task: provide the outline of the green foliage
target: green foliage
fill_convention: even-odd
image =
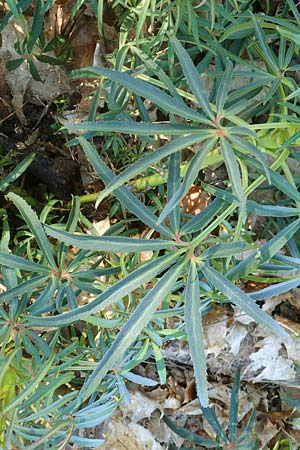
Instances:
[[[243,432],[239,436],[237,431],[238,419],[238,398],[240,379],[240,372],[238,371],[235,377],[231,395],[230,404],[229,418],[228,435],[225,434],[219,421],[212,408],[203,408],[203,415],[210,424],[215,434],[216,438],[215,440],[200,436],[197,434],[177,425],[164,415],[163,420],[174,432],[188,441],[206,448],[223,449],[232,448],[242,450],[253,450],[258,449],[258,441],[253,431],[255,416],[255,410],[253,410]],[[175,450],[175,446],[171,448]]]
[[[5,289],[0,295],[0,337],[1,385],[0,444],[3,448],[62,448],[69,441],[82,446],[96,447],[103,440],[79,438],[76,430],[95,426],[111,415],[123,399],[128,397],[125,380],[149,386],[165,383],[167,371],[162,349],[164,343],[179,336],[188,341],[194,368],[198,396],[205,416],[214,429],[216,440],[202,438],[164,419],[170,427],[187,440],[209,448],[224,448],[232,443],[246,449],[256,448],[252,432],[254,412],[242,433],[237,434],[239,374],[235,379],[230,406],[230,422],[227,435],[222,429],[209,403],[202,318],[216,303],[231,303],[279,336],[286,337],[288,333],[255,302],[287,291],[300,284],[298,273],[300,262],[299,244],[300,210],[299,177],[295,179],[290,167],[299,163],[299,91],[294,75],[299,68],[293,58],[298,55],[299,14],[293,0],[276,16],[253,12],[246,1],[206,2],[116,0],[109,5],[120,17],[120,47],[111,58],[114,68],[94,66],[72,71],[72,78],[92,78],[99,81],[88,120],[67,126],[67,131],[79,133],[68,145],[80,145],[96,174],[106,186],[95,201],[98,208],[114,197],[128,215],[126,221],[119,220],[100,237],[80,212],[80,198],[74,197],[68,220],[58,219],[52,211],[53,201],[38,216],[22,197],[10,192],[7,197],[15,206],[24,223],[11,240],[8,218],[4,216],[0,256],[1,273]],[[37,3],[30,30],[24,15],[31,2],[23,0],[17,4],[7,1],[10,10],[1,22],[2,29],[11,19],[19,19],[25,34],[24,42],[15,44],[21,58],[9,63],[11,70],[27,60],[34,77],[38,79],[34,59],[52,63],[46,53],[62,42],[45,43],[43,36],[44,15],[54,2]],[[185,213],[181,203],[194,183],[213,198],[196,216]],[[269,218],[264,244],[256,245],[248,221],[250,214]],[[116,175],[107,163],[106,152],[122,164],[124,148],[131,143],[129,136],[134,136],[137,151],[126,155],[126,168]],[[135,367],[154,355],[157,371],[157,381],[135,374]],[[201,179],[201,174],[212,172],[223,163],[227,174],[222,187]],[[249,295],[240,288],[240,281],[267,280],[271,285]],[[0,185],[4,191],[28,166],[34,156],[30,155]],[[281,201],[268,203],[253,195],[261,189],[273,190]],[[104,2],[89,1],[101,31]],[[165,330],[165,317],[177,317],[173,330]],[[135,222],[148,233],[142,238],[136,238]],[[151,118],[144,99],[157,111],[157,120]],[[97,112],[99,98],[105,102],[105,112]],[[106,141],[101,152],[97,145],[99,135]],[[82,0],[73,7],[73,18],[83,4]],[[136,191],[145,187],[145,202]],[[82,223],[89,229],[89,234],[82,233]],[[151,252],[150,259],[142,259],[144,252]],[[130,41],[134,29],[135,39]]]

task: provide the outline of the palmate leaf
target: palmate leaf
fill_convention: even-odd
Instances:
[[[56,269],[57,268],[52,252],[51,247],[46,235],[40,222],[36,214],[32,209],[25,201],[24,199],[17,195],[11,192],[12,193],[7,194],[8,199],[12,201],[19,210],[22,216],[30,230],[34,236],[37,243],[39,247],[42,251],[45,258],[51,267]]]
[[[66,313],[51,317],[42,317],[28,316],[27,321],[30,326],[41,327],[58,327],[73,323],[77,320],[81,320],[88,316],[96,313],[103,308],[115,303],[145,283],[150,281],[158,274],[162,272],[172,265],[179,259],[179,252],[173,252],[172,254],[168,254],[157,259],[144,266],[140,267],[110,287],[88,304],[81,307],[75,310],[70,311]]]
[[[289,335],[280,325],[267,314],[254,302],[252,298],[232,283],[224,276],[211,267],[201,262],[200,269],[204,275],[214,288],[223,293],[226,297],[257,322],[267,327],[276,334],[283,337],[288,337]]]
[[[170,291],[171,292],[186,263],[186,260],[180,260],[176,265],[169,269],[167,273],[163,276],[145,297],[137,307],[126,324],[122,328],[114,342],[101,360],[97,367],[82,388],[79,395],[79,401],[86,399],[95,391],[108,371],[112,369],[126,351],[138,336],[151,319],[156,309]]]
[[[71,78],[93,78],[106,77],[111,80],[120,84],[135,94],[148,99],[165,111],[200,123],[210,123],[205,117],[171,96],[154,86],[127,73],[98,66],[92,66],[82,69],[71,71]]]
[[[72,234],[47,225],[45,225],[45,230],[50,236],[70,245],[86,250],[120,252],[136,252],[165,249],[174,246],[175,242],[169,240],[153,239],[139,239],[116,236],[99,236]]]
[[[204,339],[202,327],[202,319],[200,309],[200,295],[199,280],[197,270],[196,263],[192,261],[190,266],[185,293],[185,302],[186,300],[185,312],[186,330],[191,356],[193,363],[194,371],[196,382],[198,396],[201,406],[205,407],[209,407],[207,376],[206,357],[204,349]]]

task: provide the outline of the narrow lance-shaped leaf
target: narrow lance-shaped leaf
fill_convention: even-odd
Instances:
[[[265,60],[274,73],[277,73],[279,69],[278,66],[276,59],[271,49],[266,40],[266,38],[261,27],[259,23],[253,14],[251,14],[254,25],[255,33],[259,44],[259,48],[260,48],[264,56]]]
[[[79,130],[87,132],[106,133],[114,132],[119,133],[134,134],[139,136],[160,135],[173,135],[202,134],[207,134],[208,130],[204,130],[199,126],[195,126],[186,124],[172,124],[168,122],[163,123],[137,122],[130,120],[121,120],[117,121],[113,120],[103,120],[101,121],[94,121],[92,122],[86,121],[79,123],[69,124],[65,125],[67,129],[72,131]]]
[[[42,251],[44,256],[52,268],[57,268],[52,252],[51,247],[46,235],[40,222],[36,214],[32,209],[25,201],[24,199],[17,195],[11,192],[7,196],[15,205],[19,210],[22,216],[26,222],[31,232],[32,232],[39,247]]]
[[[160,225],[157,225],[157,218],[143,203],[139,201],[137,197],[129,191],[126,187],[122,186],[116,190],[115,195],[124,206],[146,224],[155,229],[163,235],[173,237],[173,233],[164,224]],[[81,145],[87,157],[98,175],[107,184],[111,182],[115,177],[109,168],[101,163],[100,158],[95,149],[85,138],[81,138]]]
[[[188,170],[181,185],[179,189],[173,196],[167,204],[158,219],[157,223],[160,224],[170,213],[174,208],[187,193],[197,176],[209,152],[215,147],[217,140],[215,137],[204,144],[196,153],[193,157],[189,164]]]
[[[233,71],[233,66],[230,60],[226,60],[226,65],[225,70],[219,85],[218,88],[216,98],[216,105],[218,114],[222,114],[224,109],[224,107],[230,87],[232,81]]]
[[[72,205],[71,209],[66,226],[66,231],[70,232],[74,232],[76,229],[77,224],[79,219],[80,211],[80,200],[78,196],[75,196],[72,200]],[[63,243],[59,245],[57,257],[59,267],[62,267],[66,255],[68,250],[68,246]]]
[[[187,81],[190,88],[195,97],[195,98],[199,105],[210,119],[214,121],[214,114],[209,103],[208,97],[203,83],[198,72],[191,59],[187,52],[180,43],[175,36],[171,36],[170,40],[174,48],[180,62],[182,69]]]
[[[43,285],[43,283],[49,279],[49,275],[40,275],[42,276],[37,276],[30,279],[17,286],[14,287],[1,294],[0,295],[0,302],[7,302],[15,298],[20,295],[27,293],[27,294],[32,292],[32,291],[38,287]]]
[[[4,407],[1,411],[2,414],[7,414],[11,410],[19,406],[20,407],[22,406],[22,402],[33,392],[34,392],[41,381],[45,376],[48,372],[52,365],[56,355],[54,353],[45,363],[41,365],[41,367],[36,376],[34,376],[32,380],[23,391],[20,392],[14,400]]]
[[[221,150],[229,177],[232,184],[232,188],[233,192],[240,202],[240,206],[243,219],[243,223],[246,219],[246,200],[244,195],[241,181],[241,177],[239,167],[233,150],[230,144],[227,139],[221,137]]]
[[[172,265],[177,260],[179,256],[177,252],[161,257],[150,263],[137,269],[99,295],[92,301],[90,303],[72,311],[52,317],[39,317],[31,316],[27,318],[28,324],[37,327],[58,327],[67,325],[96,313],[103,308],[115,303],[145,283],[150,281],[158,274],[162,272]]]
[[[239,138],[239,137],[232,134],[228,134],[228,139],[232,141],[237,146],[242,148],[254,156],[262,165],[265,171],[266,176],[269,183],[271,183],[271,177],[269,167],[266,160],[265,155],[254,145],[250,142],[244,139]]]
[[[167,192],[167,201],[169,201],[180,187],[180,170],[181,156],[180,151],[170,156],[168,169]],[[170,225],[174,233],[178,232],[180,224],[180,204],[178,203],[169,215]]]
[[[215,245],[211,247],[210,247],[201,254],[201,258],[203,259],[212,258],[221,258],[233,256],[244,251],[248,249],[248,250],[253,248],[251,245],[246,242],[242,241],[240,242],[236,241],[238,242],[231,242],[220,244]]]
[[[43,27],[44,15],[43,8],[43,4],[42,0],[37,0],[34,10],[34,16],[32,24],[32,28],[30,32],[30,35],[29,40],[27,46],[28,53],[31,53],[36,42],[41,33]]]
[[[230,442],[234,442],[236,438],[237,429],[238,421],[238,410],[239,398],[240,376],[240,370],[238,370],[235,376],[231,394],[230,404],[229,419],[229,438]]]
[[[200,403],[203,407],[209,407],[209,402],[208,393],[207,376],[206,357],[204,349],[204,339],[202,325],[202,319],[200,309],[200,294],[199,281],[196,264],[193,260],[190,266],[185,293],[186,304],[185,319],[187,336],[193,364],[198,396]]]
[[[219,443],[214,440],[204,437],[187,429],[183,427],[178,425],[174,422],[164,415],[163,420],[171,430],[184,439],[197,445],[203,446],[206,448],[212,448],[214,449],[223,447],[223,444]]]
[[[24,258],[14,255],[0,252],[0,265],[2,265],[11,268],[18,269],[31,272],[37,272],[48,273],[50,272],[50,268],[33,262]]]
[[[23,174],[35,158],[35,153],[30,153],[27,157],[16,166],[3,181],[0,182],[0,191],[4,191],[10,183],[14,182],[17,178]]]
[[[103,236],[81,235],[69,233],[47,225],[45,225],[45,230],[50,236],[68,244],[86,250],[100,251],[117,252],[139,252],[144,251],[165,249],[174,246],[175,242],[169,240],[153,239],[139,239],[116,236]]]
[[[154,151],[136,162],[132,164],[111,182],[109,183],[99,196],[96,203],[96,207],[107,196],[117,188],[123,185],[124,183],[133,178],[137,175],[140,175],[146,168],[166,157],[186,148],[191,145],[195,144],[202,141],[203,139],[207,139],[207,134],[194,135],[182,137],[175,140],[173,140],[159,149]],[[78,138],[80,144],[82,138]]]
[[[167,94],[163,91],[154,86],[127,73],[98,66],[91,66],[83,69],[73,70],[71,74],[72,78],[90,77],[95,78],[103,76],[124,86],[135,94],[148,99],[158,106],[166,111],[166,112],[175,114],[185,118],[193,120],[202,123],[207,123],[207,120],[199,113],[195,111],[176,99]]]
[[[224,276],[211,267],[203,263],[200,265],[200,269],[213,287],[222,293],[231,301],[243,311],[251,317],[257,322],[267,327],[279,336],[285,337],[289,336],[287,332],[274,320],[267,314],[253,301],[251,297],[246,294],[232,283]]]
[[[236,280],[247,275],[253,271],[263,263],[270,260],[274,256],[283,248],[292,237],[296,233],[300,226],[300,219],[297,219],[286,227],[278,232],[272,239],[260,248],[257,252],[243,260],[227,273],[227,277],[232,280]]]
[[[164,298],[172,289],[184,266],[187,261],[180,261],[165,274],[150,291],[138,306],[126,324],[122,328],[114,342],[102,359],[95,370],[81,389],[79,397],[80,401],[89,397],[97,388],[108,371],[112,369],[115,364],[119,361],[122,356],[138,336],[151,319],[155,311]]]

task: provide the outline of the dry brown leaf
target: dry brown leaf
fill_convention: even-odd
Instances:
[[[192,185],[185,197],[181,200],[181,205],[186,213],[194,215],[198,214],[207,207],[208,204],[210,200],[210,196],[208,193],[201,191],[201,190],[200,186]]]

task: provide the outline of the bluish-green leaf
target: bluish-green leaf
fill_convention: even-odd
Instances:
[[[175,36],[171,36],[170,40],[174,48],[180,62],[182,69],[187,81],[189,87],[194,95],[197,102],[202,109],[211,120],[214,120],[214,114],[211,108],[205,88],[200,76],[189,55]]]
[[[274,256],[282,249],[298,230],[300,226],[300,219],[297,219],[286,227],[278,232],[272,239],[265,244],[252,255],[249,256],[237,265],[227,273],[227,277],[232,280],[236,280],[245,276],[252,272],[263,263],[268,261]]]
[[[182,137],[172,141],[142,158],[141,158],[136,162],[132,164],[119,175],[110,183],[106,187],[101,193],[98,198],[96,204],[96,208],[102,200],[112,192],[116,189],[121,186],[129,180],[142,173],[145,169],[149,168],[153,164],[168,156],[180,151],[192,145],[202,141],[203,139],[207,139],[207,135],[200,134],[198,135],[194,135]],[[82,138],[79,137],[78,139],[81,145],[83,145]],[[105,164],[99,157],[99,163]]]
[[[205,259],[212,258],[223,258],[233,256],[238,254],[246,250],[252,249],[253,247],[249,244],[247,242],[241,241],[239,242],[233,242],[218,244],[211,247],[210,247],[201,254],[201,258]]]
[[[45,225],[45,229],[48,235],[70,245],[86,250],[116,252],[136,252],[165,249],[174,246],[174,241],[157,239],[139,239],[116,236],[104,236],[82,235],[69,233],[47,225]]]
[[[12,193],[7,194],[8,199],[12,201],[19,210],[23,218],[26,222],[30,230],[33,234],[38,245],[42,251],[44,256],[52,268],[57,268],[52,252],[51,247],[46,235],[40,222],[36,214],[23,198],[11,192]]]
[[[180,201],[187,193],[197,176],[206,158],[208,153],[215,147],[217,140],[215,137],[204,144],[195,154],[189,164],[187,172],[181,185],[179,189],[173,196],[169,201],[160,215],[157,222],[158,224],[162,223],[174,208],[178,205]]]
[[[4,191],[10,183],[14,182],[17,178],[23,174],[35,158],[35,153],[30,153],[27,157],[18,164],[9,174],[5,179],[0,182],[0,191]]]
[[[246,218],[246,201],[242,185],[241,180],[240,170],[233,150],[230,144],[227,139],[221,137],[221,150],[229,177],[232,184],[232,188],[233,192],[240,202],[240,206],[243,219],[244,222]]]
[[[14,255],[0,252],[0,265],[2,265],[10,268],[23,270],[26,271],[40,273],[38,272],[44,273],[48,273],[50,272],[50,268],[33,262],[27,259]]]
[[[122,186],[116,190],[115,195],[124,206],[135,215],[144,223],[155,229],[163,235],[173,238],[173,233],[163,224],[157,226],[157,217],[133,194],[124,186]],[[87,140],[82,138],[82,147],[87,157],[94,168],[98,176],[107,184],[108,184],[116,178],[107,166],[105,167],[101,164],[99,156],[94,148]]]
[[[79,395],[80,402],[89,397],[97,388],[108,371],[112,369],[118,362],[122,356],[138,336],[151,319],[155,311],[166,295],[171,292],[174,284],[181,273],[183,268],[186,264],[186,261],[179,261],[176,265],[169,269],[167,273],[163,276],[145,297],[137,307],[127,322],[122,328],[117,337],[111,346],[107,351],[92,374],[82,388]]]
[[[207,123],[207,120],[199,113],[195,111],[176,99],[172,97],[156,87],[127,73],[98,66],[91,66],[83,69],[73,70],[71,74],[71,78],[94,78],[105,77],[120,84],[137,95],[148,99],[167,112],[202,123]]]
[[[197,270],[196,263],[192,261],[190,266],[185,293],[186,310],[185,311],[186,331],[189,344],[189,347],[193,364],[198,396],[201,406],[205,407],[209,407],[207,376],[206,357],[204,347],[205,346],[202,325],[202,318],[200,310],[200,295],[199,280]]]
[[[239,288],[232,283],[224,276],[211,267],[203,263],[199,266],[204,275],[214,288],[222,293],[232,302],[244,312],[251,317],[257,322],[267,327],[279,336],[288,337],[289,335],[280,325],[267,314],[254,302],[250,296],[246,294]]]
[[[102,133],[109,133],[113,132],[118,133],[134,134],[138,136],[165,135],[177,135],[198,134],[207,135],[210,130],[204,130],[198,126],[196,126],[185,124],[174,124],[167,122],[156,123],[146,122],[137,122],[129,120],[124,121],[124,120],[117,121],[111,120],[104,120],[100,121],[96,121],[92,122],[86,121],[79,123],[67,124],[66,128],[71,131],[78,131]]]
[[[69,312],[52,317],[41,317],[29,316],[27,320],[30,325],[37,327],[58,327],[66,325],[82,319],[98,312],[102,309],[118,301],[145,283],[150,281],[158,274],[162,272],[172,265],[179,258],[178,253],[175,252],[159,258],[148,264],[137,269],[118,282],[111,286],[104,292],[98,296],[88,304],[81,307],[76,310],[69,311]]]

